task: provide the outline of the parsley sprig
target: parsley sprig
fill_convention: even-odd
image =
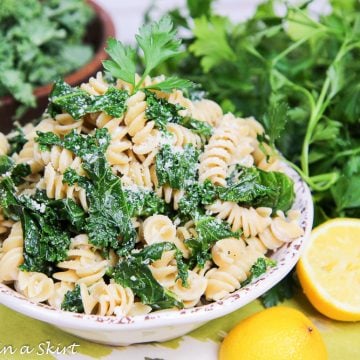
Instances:
[[[136,51],[129,46],[124,45],[121,41],[116,40],[112,38],[108,40],[106,51],[112,59],[103,61],[104,68],[114,77],[122,80],[132,85],[134,93],[141,87],[146,77],[161,63],[170,58],[180,54],[180,49],[181,41],[176,38],[176,32],[170,17],[166,16],[156,22],[143,26],[139,29],[139,33],[136,37],[137,45],[142,52],[144,63],[144,71],[139,81],[136,83]],[[186,89],[194,85],[191,81],[172,76],[159,83],[146,87],[149,88],[159,90],[166,92],[170,92],[174,89]]]

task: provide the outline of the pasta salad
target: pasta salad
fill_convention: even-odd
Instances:
[[[49,106],[40,122],[19,127],[6,136],[0,133],[0,237],[0,282],[11,285],[20,293],[34,302],[44,302],[58,309],[88,314],[124,316],[142,314],[161,309],[193,307],[222,299],[264,272],[275,263],[266,254],[303,235],[303,231],[298,222],[299,213],[291,209],[295,197],[292,180],[284,173],[280,156],[268,143],[262,125],[253,118],[240,118],[230,113],[224,114],[218,104],[208,99],[192,98],[191,84],[183,79],[148,76],[157,63],[151,64],[155,51],[159,61],[178,52],[171,23],[166,17],[157,23],[141,28],[137,39],[147,62],[142,76],[136,74],[130,49],[111,38],[107,50],[111,58],[103,64],[111,76],[100,73],[78,88],[73,88],[60,80],[55,83],[49,101]]]

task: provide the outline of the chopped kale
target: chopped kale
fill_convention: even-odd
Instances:
[[[9,218],[13,220],[18,221],[20,216],[19,207],[18,208],[19,203],[17,198],[15,189],[14,184],[11,177],[4,177],[0,182],[0,205],[4,214]]]
[[[276,265],[276,261],[273,260],[268,258],[260,257],[259,257],[255,263],[252,266],[250,270],[250,274],[246,280],[242,283],[242,287],[250,283],[254,279],[259,277],[266,272],[269,267],[273,267]]]
[[[156,195],[153,191],[139,187],[134,190],[133,188],[124,188],[123,190],[127,199],[127,201],[130,205],[132,209],[131,212],[131,217],[138,216],[142,216],[147,217],[153,215],[153,214],[164,213],[165,209],[165,203],[163,199]]]
[[[38,133],[37,141],[42,145],[59,145],[67,149],[72,151],[83,160],[82,166],[87,173],[88,179],[77,175],[74,171],[69,170],[65,173],[64,181],[72,184],[76,182],[85,188],[89,202],[89,215],[86,221],[85,229],[89,236],[90,242],[98,247],[106,249],[110,247],[118,251],[119,254],[124,254],[131,250],[135,245],[136,233],[131,221],[132,211],[131,205],[127,200],[126,195],[122,188],[120,178],[113,174],[110,167],[105,158],[105,152],[109,144],[110,139],[107,128],[96,130],[94,135],[81,135],[73,132],[65,136],[63,140],[55,136],[50,136],[49,133]]]
[[[47,133],[37,131],[37,136],[39,136],[35,139],[39,144],[39,146],[41,151],[45,151],[49,150],[51,146],[55,145],[60,146],[62,146],[62,142],[61,138],[54,133],[52,132],[45,132]]]
[[[272,187],[263,185],[261,182],[260,171],[255,167],[248,167],[238,166],[235,170],[230,176],[227,180],[227,187],[219,188],[219,196],[221,200],[232,201],[237,203],[248,204],[252,204],[255,200],[269,196],[274,196],[275,191]]]
[[[191,144],[186,145],[183,150],[179,151],[169,145],[165,144],[160,150],[156,157],[156,172],[160,186],[166,184],[170,185],[173,189],[184,189],[189,184],[195,182],[197,175],[197,171],[196,171],[199,153]]]
[[[27,164],[18,164],[13,168],[11,176],[14,183],[17,186],[21,184],[25,181],[24,178],[29,175],[31,174],[31,169],[29,165]]]
[[[109,87],[106,93],[102,96],[96,96],[93,101],[93,102],[87,112],[91,112],[104,111],[109,115],[115,117],[121,117],[126,109],[126,101],[129,96],[128,92],[120,90],[114,87]]]
[[[188,267],[185,263],[181,252],[174,243],[166,242],[162,242],[160,243],[156,243],[145,247],[139,252],[132,254],[133,257],[141,259],[144,264],[148,264],[153,261],[159,260],[161,257],[164,251],[168,251],[175,250],[175,255],[178,271],[178,276],[182,281],[183,286],[188,286],[187,280],[188,276]]]
[[[87,111],[91,104],[91,98],[89,94],[82,90],[78,88],[73,88],[62,80],[58,79],[54,84],[52,92],[50,93],[49,102],[50,102],[48,110],[51,116],[55,116],[57,114],[62,112],[66,112],[70,114],[74,119],[78,119],[85,115]]]
[[[140,298],[142,303],[149,305],[155,310],[177,307],[178,308],[183,308],[182,302],[176,299],[174,295],[169,291],[163,288],[154,278],[149,267],[138,258],[131,257],[120,262],[112,269],[110,276],[113,277],[116,282],[125,287],[131,288],[136,296]]]
[[[15,220],[21,220],[24,236],[24,263],[20,266],[21,270],[43,272],[49,274],[55,264],[62,260],[66,259],[68,250],[70,243],[70,234],[68,230],[69,224],[61,219],[55,208],[51,207],[51,202],[43,197],[42,201],[33,197],[23,195],[17,196],[14,184],[11,177],[5,177],[0,183],[0,201],[5,215]]]
[[[15,165],[13,160],[9,157],[6,155],[1,155],[0,158],[0,175],[3,175],[9,172],[11,177],[14,182],[15,185],[19,185],[23,183],[24,181],[24,177],[25,177],[31,174],[31,169],[29,165],[27,164],[19,164]]]
[[[230,237],[234,237],[238,238],[241,234],[238,232],[232,232],[228,223],[222,221],[216,218],[209,216],[201,216],[195,223],[195,227],[198,237],[192,239],[186,240],[185,245],[191,249],[191,256],[189,261],[190,267],[198,266],[203,267],[206,261],[211,258],[210,250],[213,244],[217,241],[226,238]]]
[[[207,137],[211,136],[212,132],[212,127],[205,122],[194,119],[188,117],[184,117],[179,114],[179,111],[185,109],[178,104],[173,104],[169,102],[165,99],[159,98],[153,93],[149,91],[146,91],[146,99],[147,105],[146,112],[146,116],[148,120],[154,120],[157,127],[165,132],[167,123],[175,123],[183,126],[202,136]]]
[[[208,179],[203,183],[194,183],[187,186],[185,194],[181,199],[179,203],[179,211],[182,215],[186,215],[194,217],[201,212],[199,208],[203,205],[207,205],[213,203],[217,197],[217,193],[216,188]]]
[[[69,222],[76,232],[81,232],[85,227],[86,214],[84,210],[76,203],[71,199],[60,199],[58,200],[53,200],[49,202],[49,206],[55,211],[59,219],[60,220]]]
[[[295,197],[293,181],[285,174],[278,172],[271,171],[267,172],[254,167],[249,167],[237,166],[235,170],[227,180],[228,186],[223,188],[218,186],[219,198],[225,201],[230,201],[250,206],[267,206],[277,210],[287,211],[291,206]]]
[[[65,294],[64,299],[61,305],[61,309],[65,311],[75,312],[78,313],[82,313],[84,312],[84,308],[83,304],[79,285],[76,285],[74,289],[71,291],[69,291]]]
[[[166,125],[169,123],[179,123],[183,117],[177,113],[183,109],[183,107],[177,104],[170,103],[165,99],[157,98],[155,94],[154,94],[147,90],[146,94],[146,98],[147,106],[145,115],[148,120],[154,120],[157,127],[162,130],[166,130]]]
[[[6,173],[7,172],[12,169],[13,165],[13,160],[9,157],[6,155],[1,155],[0,158],[0,175],[2,175]]]
[[[23,131],[21,127],[17,126],[16,126],[14,130],[12,131],[8,137],[8,141],[10,146],[9,156],[13,155],[15,153],[19,153],[23,147],[27,140]]]
[[[97,129],[93,136],[79,134],[75,131],[73,131],[68,134],[62,139],[54,133],[50,132],[43,133],[38,131],[37,133],[38,137],[35,139],[40,145],[44,150],[51,146],[55,145],[63,147],[73,152],[78,156],[84,158],[89,162],[93,162],[97,160],[97,158],[103,156],[103,154],[106,150],[108,146],[110,141],[110,137],[106,128],[101,129]]]
[[[195,133],[199,134],[199,135],[207,138],[211,136],[213,131],[213,129],[211,125],[206,122],[198,120],[193,118],[187,117],[183,117],[179,122],[179,124],[191,130]]]
[[[111,87],[106,92],[104,95],[94,96],[90,95],[86,92],[78,88],[73,88],[61,80],[55,81],[55,84],[49,98],[50,104],[48,108],[49,113],[53,116],[62,112],[68,112],[74,119],[78,119],[87,114],[100,111],[104,111],[111,116],[120,117],[126,109],[126,101],[129,95],[126,91]]]

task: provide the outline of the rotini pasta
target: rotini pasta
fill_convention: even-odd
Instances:
[[[215,102],[207,99],[205,99],[195,102],[194,101],[192,116],[196,119],[206,122],[215,127],[221,122],[221,119],[223,115],[223,112],[220,106]]]
[[[73,283],[83,283],[87,285],[91,285],[102,279],[110,263],[109,260],[104,259],[96,249],[96,248],[89,244],[87,235],[83,234],[77,236],[72,240],[68,254],[68,259],[57,264],[57,267],[64,270],[64,271],[54,273],[53,277],[58,280]]]
[[[89,210],[88,209],[87,199],[85,190],[76,185],[69,185],[63,182],[63,175],[56,172],[52,165],[53,164],[48,164],[45,168],[43,182],[42,186],[46,189],[46,195],[51,199],[61,199],[68,198],[73,200],[81,204],[85,211]]]
[[[262,232],[270,225],[272,209],[263,207],[255,209],[253,208],[244,208],[233,202],[217,200],[217,201],[207,207],[208,211],[216,215],[219,219],[226,220],[231,225],[233,232],[242,229],[245,237],[253,237]]]
[[[18,278],[15,282],[15,289],[20,293],[24,295],[29,299],[35,302],[42,302],[47,301],[53,296],[54,290],[54,284],[53,280],[42,273],[34,272],[19,272]]]
[[[6,179],[11,198],[23,212],[22,220],[35,224],[31,233],[18,219],[6,202],[0,210],[0,282],[8,284],[34,302],[47,302],[51,307],[101,316],[135,316],[162,308],[183,307],[187,308],[222,299],[241,287],[251,274],[251,267],[273,250],[303,235],[297,212],[291,210],[287,213],[258,205],[270,202],[240,201],[222,196],[247,171],[272,176],[269,172],[282,170],[281,158],[265,143],[259,143],[258,135],[265,135],[263,127],[253,118],[238,118],[231,114],[224,115],[220,106],[207,98],[193,102],[178,88],[167,92],[150,88],[166,79],[162,76],[156,78],[135,76],[135,85],[118,79],[110,85],[100,72],[79,87],[84,91],[79,93],[90,103],[96,98],[97,106],[105,99],[106,104],[100,111],[84,113],[77,121],[71,107],[47,112],[38,125],[23,127],[25,139],[9,162],[13,166],[27,164],[31,167],[17,166],[23,173],[14,176],[12,167],[0,180]],[[51,255],[44,260],[40,251],[35,253],[36,261],[29,266],[29,247],[41,248],[37,239],[49,242]],[[6,136],[0,133],[0,155],[4,156],[13,151],[13,133]],[[125,99],[121,104],[113,104],[119,94]],[[41,273],[47,267],[49,272]]]
[[[10,147],[7,139],[4,134],[0,132],[0,155],[7,155],[7,154],[9,151]]]
[[[218,127],[217,126],[206,147],[200,158],[199,179],[202,182],[208,179],[216,185],[226,186],[226,179],[229,173],[229,166],[235,163],[249,163],[248,157],[251,157],[251,153],[253,148],[248,141],[247,136],[249,132],[249,127],[240,122],[232,114],[226,114],[223,118]],[[250,137],[249,142],[253,141]]]
[[[16,222],[12,227],[9,235],[3,243],[1,247],[0,268],[0,282],[12,282],[18,279],[19,273],[20,272],[18,267],[22,264],[24,260],[23,253],[23,234],[21,222]]]

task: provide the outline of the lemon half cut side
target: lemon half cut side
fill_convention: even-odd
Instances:
[[[306,296],[315,308],[324,315],[332,319],[343,321],[360,321],[360,219],[342,218],[338,218],[323,223],[312,231],[310,240],[304,252],[297,265],[297,271],[298,277]]]

